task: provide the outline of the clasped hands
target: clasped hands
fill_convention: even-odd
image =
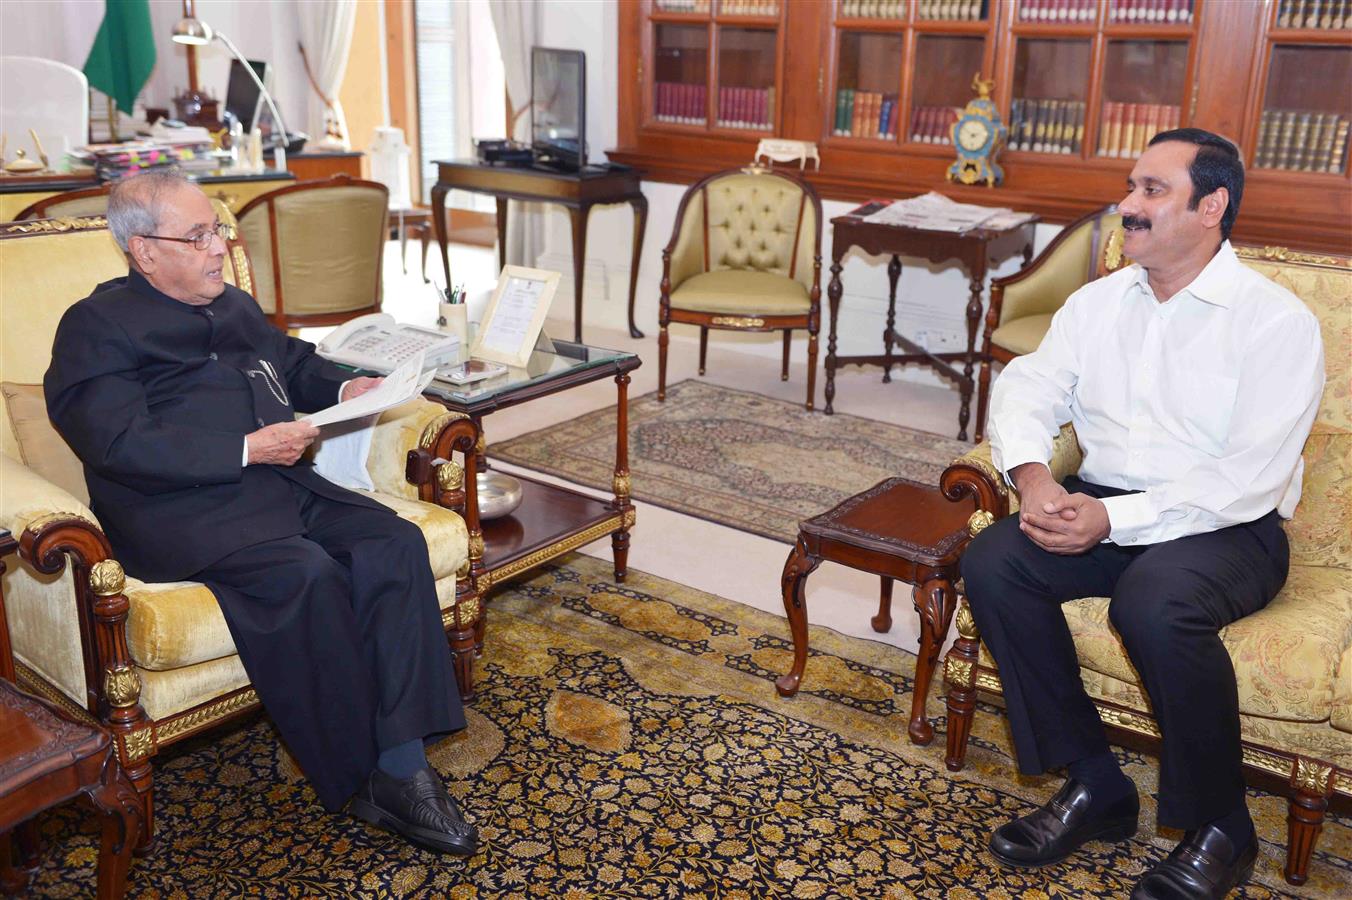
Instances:
[[[269,425],[247,435],[248,465],[267,464],[288,466],[294,464],[319,434],[319,429],[305,421],[297,420]],[[350,400],[365,393],[380,384],[383,378],[360,377],[351,380],[345,384],[340,397],[341,401]]]
[[[1080,493],[1072,494],[1054,480],[1047,466],[1040,463],[1027,463],[1013,468],[1011,475],[1020,494],[1019,528],[1039,547],[1057,555],[1074,555],[1083,553],[1109,536],[1111,527],[1106,507],[1099,499]]]

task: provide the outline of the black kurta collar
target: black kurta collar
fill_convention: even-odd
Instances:
[[[169,296],[153,286],[145,276],[134,268],[130,268],[126,282],[127,286],[143,296],[163,302],[188,312],[209,310],[214,306],[215,299],[210,303],[199,306],[185,303]]]

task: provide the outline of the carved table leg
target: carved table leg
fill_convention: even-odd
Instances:
[[[871,620],[871,625],[875,632],[884,633],[889,632],[892,625],[891,608],[893,589],[893,579],[881,576],[879,612]]]
[[[883,383],[890,383],[891,379],[890,372],[892,361],[893,338],[895,326],[895,307],[897,286],[902,269],[900,258],[894,254],[891,258],[887,269],[889,281],[889,300],[886,324],[884,334],[884,364]]]
[[[630,499],[631,487],[627,450],[627,388],[631,380],[628,374],[622,373],[615,378],[617,386],[617,433],[616,456],[613,486],[615,497],[615,506],[623,516],[622,528],[612,533],[612,543],[615,580],[623,584],[627,574],[627,559],[630,541],[629,531],[634,521],[634,510]]]
[[[940,650],[948,630],[956,602],[956,594],[950,572],[933,573],[913,589],[913,597],[916,608],[920,615],[920,651],[917,661],[911,716],[908,732],[914,744],[926,745],[932,742],[934,731],[925,714],[926,699]]]
[[[960,407],[958,440],[966,440],[973,388],[973,378],[976,339],[981,310],[981,300],[984,277],[984,271],[979,275],[974,272],[970,282],[969,302],[966,309],[967,331],[967,350],[964,365],[964,378],[961,388],[961,403]]]
[[[945,765],[952,772],[963,768],[976,700],[975,675],[981,637],[965,601],[956,614],[959,637],[945,660],[945,679],[949,688],[947,696],[948,727]]]
[[[123,897],[133,849],[142,829],[142,805],[136,791],[118,766],[115,755],[110,748],[102,774],[101,784],[87,793],[101,819],[101,839],[99,852],[97,897],[101,900],[112,900]]]
[[[835,383],[838,311],[843,290],[840,274],[843,268],[837,258],[830,267],[831,277],[828,288],[829,313],[830,317],[825,365],[825,401],[824,412],[828,415],[833,414],[833,399],[835,395]]]
[[[631,338],[642,339],[645,335],[636,327],[634,313],[637,284],[648,209],[648,203],[645,196],[640,193],[628,199],[634,211],[634,227],[628,303],[628,325]]]
[[[805,585],[807,577],[817,568],[821,561],[820,557],[810,555],[801,536],[787,558],[781,579],[786,614],[789,620],[794,649],[793,663],[789,672],[777,679],[776,688],[780,696],[789,697],[795,695],[799,688],[805,667],[808,647],[808,628],[805,604]]]
[[[432,227],[438,244],[443,265],[443,273],[445,280],[445,288],[449,291],[452,286],[449,263],[448,246],[448,238],[445,208],[445,200],[449,189],[439,182],[433,188],[431,194],[432,216]],[[501,234],[505,227],[504,220],[505,216],[499,216],[499,230]]]

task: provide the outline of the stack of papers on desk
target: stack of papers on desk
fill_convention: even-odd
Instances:
[[[978,228],[988,228],[994,230],[1006,230],[1033,219],[1033,214],[1014,211],[1008,208],[959,203],[937,192],[930,192],[920,196],[895,201],[864,218],[865,222],[928,230],[961,233]]]

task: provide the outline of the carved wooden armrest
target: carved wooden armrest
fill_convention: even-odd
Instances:
[[[972,495],[977,499],[979,511],[973,515],[970,525],[973,534],[992,522],[1019,509],[1018,493],[1006,480],[993,463],[990,442],[983,442],[954,460],[941,476],[941,487],[946,497],[956,501]],[[1072,425],[1068,423],[1063,425],[1053,442],[1052,457],[1048,465],[1052,475],[1059,482],[1078,471],[1084,457]]]

